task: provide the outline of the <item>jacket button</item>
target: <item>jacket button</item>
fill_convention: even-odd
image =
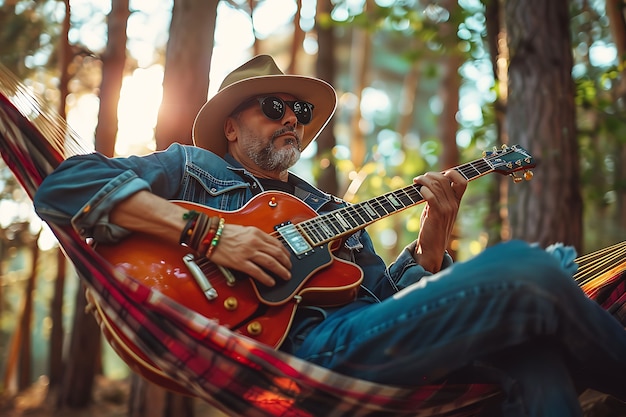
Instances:
[[[216,193],[217,191],[217,189],[215,188],[211,188],[211,192]]]

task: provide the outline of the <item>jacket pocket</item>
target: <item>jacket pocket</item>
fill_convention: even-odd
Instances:
[[[226,211],[232,211],[241,208],[251,196],[250,185],[246,182],[240,179],[222,179],[214,176],[205,171],[196,169],[191,168],[187,170],[183,194],[182,198],[189,201],[193,201],[214,208]]]

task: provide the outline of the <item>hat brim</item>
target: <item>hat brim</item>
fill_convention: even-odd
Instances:
[[[227,140],[224,134],[224,122],[236,107],[250,97],[261,96],[265,94],[280,93],[290,94],[300,100],[308,101],[314,105],[312,121],[305,126],[302,141],[302,149],[309,145],[319,134],[329,121],[336,109],[337,99],[334,87],[322,80],[310,77],[294,75],[265,75],[245,79],[229,85],[218,92],[201,108],[195,119],[192,132],[194,145],[208,150],[220,156],[224,156],[227,152]]]

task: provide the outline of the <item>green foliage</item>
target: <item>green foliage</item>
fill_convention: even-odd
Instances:
[[[58,23],[59,7],[63,4],[58,0],[21,0],[13,2],[4,2],[0,7],[0,61],[6,66],[21,76],[27,76],[37,67],[45,66],[54,64],[54,60],[59,30]]]
[[[581,184],[585,207],[584,227],[586,235],[585,244],[591,249],[602,247],[624,238],[626,232],[621,225],[618,199],[624,195],[623,144],[626,137],[626,109],[624,101],[624,62],[607,59],[613,46],[608,20],[603,10],[604,4],[599,2],[592,2],[586,7],[577,7],[573,2],[572,13],[572,36],[574,63],[573,74],[576,89],[577,121],[579,148],[581,164]]]

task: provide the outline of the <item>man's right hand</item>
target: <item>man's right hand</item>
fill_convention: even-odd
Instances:
[[[213,251],[210,260],[221,266],[242,272],[255,279],[264,285],[273,286],[275,281],[268,271],[285,280],[290,279],[291,262],[289,253],[285,246],[276,238],[253,226],[244,226],[226,223],[218,244]]]

